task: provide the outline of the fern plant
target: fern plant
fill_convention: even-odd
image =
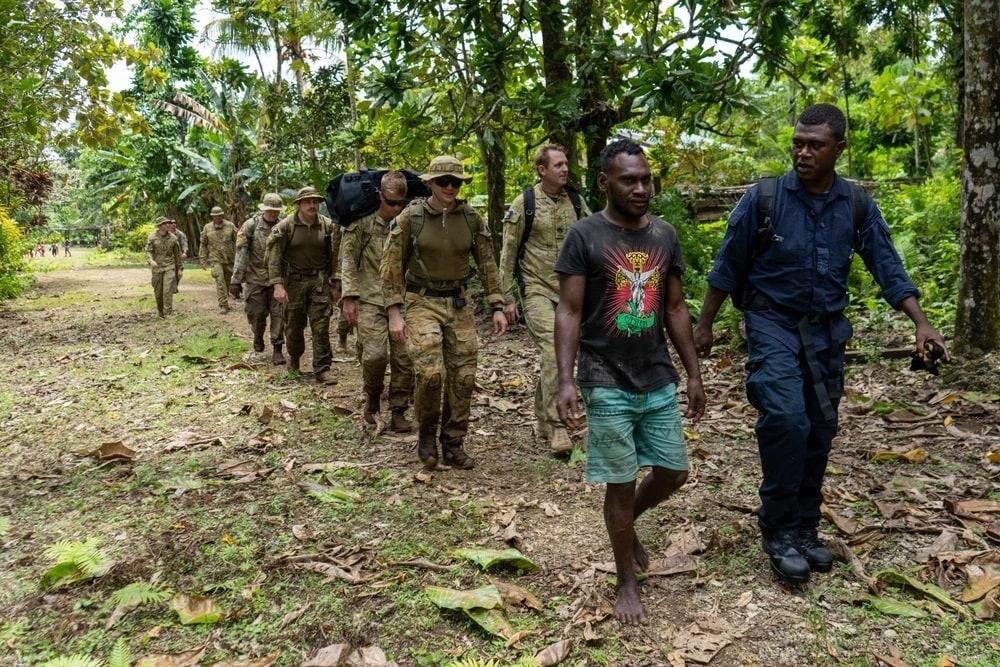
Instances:
[[[109,656],[107,663],[99,659],[88,656],[80,655],[61,656],[43,663],[38,667],[131,667],[132,657],[127,641],[124,637],[120,637],[115,644]]]
[[[100,538],[88,538],[85,542],[61,541],[47,548],[44,555],[54,563],[41,579],[40,586],[43,590],[60,587],[81,581],[101,576],[107,572],[113,563],[109,556],[100,547]]]
[[[169,599],[172,594],[171,590],[158,584],[139,581],[127,585],[111,593],[111,601],[122,608],[133,608],[144,604],[161,603]]]

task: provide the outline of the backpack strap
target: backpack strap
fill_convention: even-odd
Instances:
[[[582,199],[579,192],[575,189],[569,186],[565,186],[564,188],[574,208],[576,219],[579,220],[582,214]]]
[[[535,213],[536,203],[534,187],[529,187],[524,189],[522,195],[523,199],[524,227],[522,233],[517,255],[519,261],[523,255],[525,246],[530,236],[533,224]]]
[[[860,185],[854,182],[849,182],[850,188],[850,197],[853,222],[854,240],[854,248],[859,249],[863,249],[862,233],[868,210],[868,195]]]

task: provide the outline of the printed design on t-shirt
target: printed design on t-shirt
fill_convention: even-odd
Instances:
[[[606,303],[607,310],[606,323],[611,335],[640,336],[654,326],[661,296],[661,277],[662,251],[655,249],[651,252],[633,250],[628,252],[615,247],[606,251],[607,269],[610,275],[609,286],[610,293]]]

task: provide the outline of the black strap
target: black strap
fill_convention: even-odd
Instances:
[[[833,406],[818,358],[815,342],[810,329],[812,322],[810,317],[806,316],[801,319],[798,324],[799,333],[802,341],[804,354],[812,381],[814,393],[826,421],[831,422],[836,421],[837,413]],[[835,351],[831,347],[831,371],[834,370],[836,358]],[[829,326],[830,318],[824,318],[824,322]],[[836,344],[831,339],[831,345]]]
[[[523,189],[524,226],[516,255],[514,271],[516,282],[523,297],[524,291],[524,281],[521,266],[527,242],[529,240],[535,215],[536,201],[534,186]],[[579,193],[575,189],[564,185],[564,190],[569,197],[575,213],[575,219],[580,220],[582,213],[582,199]]]

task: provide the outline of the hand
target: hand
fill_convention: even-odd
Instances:
[[[148,264],[151,269],[155,269],[159,268],[159,266],[155,260],[149,260]]]
[[[188,257],[189,256],[185,253],[182,253],[180,256],[180,260],[183,262],[184,260],[185,262]]]
[[[508,324],[511,325],[515,324],[519,318],[519,314],[518,309],[516,303],[511,303],[504,305],[504,313],[506,317]]]
[[[343,300],[343,316],[346,323],[351,327],[356,327],[358,320],[358,300],[354,297],[345,297]]]
[[[497,336],[502,336],[506,333],[508,326],[508,318],[504,311],[500,310],[493,313],[494,334]]]
[[[704,358],[710,354],[714,341],[714,335],[711,328],[698,323],[694,329],[693,333],[695,349],[698,355]]]
[[[240,300],[242,291],[242,283],[234,283],[230,285],[229,293],[235,298]]]
[[[700,420],[703,416],[706,408],[707,399],[700,378],[689,378],[687,382],[687,400],[688,404],[685,416],[696,422]]]
[[[409,330],[404,318],[400,311],[399,306],[389,307],[388,314],[389,321],[388,325],[390,337],[397,343],[404,343],[409,335]]]
[[[273,296],[275,300],[282,304],[288,305],[289,299],[286,289],[282,283],[278,283],[273,286]]]
[[[926,345],[933,342],[940,346],[944,352],[944,361],[951,361],[950,356],[944,338],[929,324],[922,324],[917,326],[916,331],[916,350],[918,354],[922,353]]]
[[[573,382],[560,383],[557,398],[557,408],[560,419],[568,427],[572,430],[578,430],[581,424],[580,420],[582,415],[582,410],[578,398],[576,386]]]
[[[330,294],[331,302],[335,304],[340,302],[342,294],[342,284],[340,280],[335,280],[330,283],[330,288],[329,290]]]

